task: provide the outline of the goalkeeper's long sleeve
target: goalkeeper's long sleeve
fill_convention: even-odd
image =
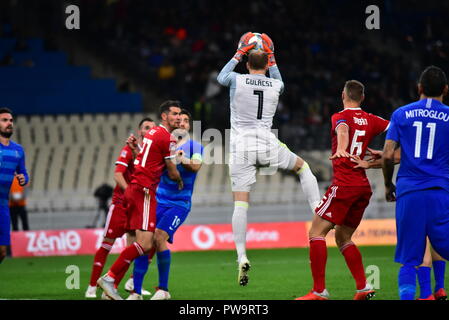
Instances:
[[[278,65],[275,65],[269,68],[269,72],[270,78],[276,79],[282,81],[282,77],[278,67],[276,66]],[[282,85],[281,92],[282,93],[284,89],[284,85]]]
[[[233,58],[232,58],[222,69],[217,77],[217,81],[222,85],[224,86],[231,87],[233,83],[233,81],[235,85],[235,80],[237,73],[233,71],[239,62],[239,61]]]

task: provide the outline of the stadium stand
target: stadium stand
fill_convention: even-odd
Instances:
[[[91,111],[100,112],[121,112],[125,110],[129,112],[137,112],[142,111],[142,103],[140,93],[122,93],[116,91],[115,79],[91,79],[90,74],[90,68],[86,66],[72,66],[67,64],[68,59],[65,53],[44,50],[43,39],[31,39],[24,41],[26,51],[15,51],[20,40],[12,38],[0,38],[0,57],[10,56],[9,62],[5,65],[0,67],[0,78],[9,80],[0,82],[0,92],[3,104],[11,106],[17,114],[61,114],[82,113]]]
[[[31,173],[32,184],[29,189],[29,211],[93,210],[97,206],[92,195],[95,189],[103,183],[114,184],[113,178],[114,162],[128,135],[145,114],[116,113],[118,114],[93,114],[53,116],[17,116],[16,140],[27,150],[27,165]],[[206,155],[204,165],[199,174],[193,201],[197,205],[222,205],[232,201],[227,166],[223,164],[210,164],[213,156]],[[298,197],[291,194],[301,194],[294,177],[279,172],[273,175],[259,175],[253,198],[254,202],[259,204],[270,203],[294,203]],[[224,162],[229,157],[221,147],[214,151],[223,155],[220,159]],[[315,153],[315,157],[323,157]]]

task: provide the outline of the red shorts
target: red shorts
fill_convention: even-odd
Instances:
[[[360,223],[365,210],[369,203],[372,193],[371,186],[361,187],[339,186],[331,185],[326,192],[318,206],[315,210],[316,214],[324,219],[329,221],[336,225],[343,225],[356,229]]]
[[[157,203],[156,198],[156,194],[154,190],[145,188],[137,184],[132,183],[128,185],[127,189],[125,191],[125,197],[128,207],[128,230],[142,230],[154,232],[156,225],[156,209]]]
[[[107,238],[115,239],[123,236],[127,230],[127,210],[122,203],[114,203],[110,205],[105,225],[104,232],[103,236]]]

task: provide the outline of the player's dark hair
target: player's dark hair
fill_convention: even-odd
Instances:
[[[444,89],[447,84],[447,80],[446,75],[442,69],[438,67],[434,66],[428,66],[422,73],[419,80],[419,84],[421,84],[424,95],[428,97],[437,97],[443,95]]]
[[[149,122],[154,122],[154,120],[148,117],[146,117],[142,119],[139,123],[138,128],[139,128],[141,127],[143,123],[148,121]]]
[[[349,99],[357,102],[361,102],[363,99],[365,86],[362,83],[356,80],[350,80],[346,82],[344,87],[347,95]]]
[[[268,63],[268,55],[265,53],[250,53],[248,57],[248,60],[249,68],[253,70],[264,70]]]
[[[11,114],[13,117],[13,113],[9,108],[3,107],[1,107],[0,110],[0,114],[7,113]]]
[[[192,121],[192,117],[190,112],[186,109],[182,109],[180,115],[187,115],[189,119],[189,121]]]
[[[170,109],[170,107],[176,107],[181,108],[181,104],[180,101],[176,100],[167,100],[160,105],[159,110],[159,115],[161,118],[162,113],[168,113]]]

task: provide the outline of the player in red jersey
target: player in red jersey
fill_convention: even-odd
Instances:
[[[342,94],[344,110],[332,115],[332,154],[331,158],[334,172],[332,184],[328,189],[319,205],[315,210],[315,214],[309,234],[311,271],[314,283],[313,290],[305,296],[296,299],[299,300],[326,300],[330,298],[325,286],[325,269],[327,257],[327,250],[325,238],[329,231],[335,227],[335,236],[336,242],[356,282],[357,291],[354,297],[355,300],[368,300],[374,295],[374,291],[370,284],[367,284],[361,255],[358,249],[351,239],[362,218],[365,208],[368,206],[372,191],[364,169],[360,168],[354,168],[357,164],[350,158],[354,156],[364,157],[368,145],[375,136],[387,130],[389,121],[364,111],[360,107],[364,97],[364,85],[356,80],[346,81]]]
[[[86,291],[85,298],[96,298],[97,281],[102,272],[108,255],[116,239],[121,237],[126,233],[127,221],[126,207],[124,197],[124,192],[131,180],[131,176],[134,170],[134,159],[133,150],[127,145],[125,145],[115,163],[114,179],[116,183],[112,198],[112,202],[110,206],[104,230],[103,239],[102,244],[95,254],[89,286]],[[144,136],[149,130],[155,126],[155,122],[149,118],[145,118],[140,121],[138,128],[138,145],[142,145]],[[136,235],[128,233],[127,240],[128,242]]]
[[[163,172],[166,167],[169,178],[177,182],[179,189],[183,189],[183,183],[175,162],[176,139],[171,135],[172,131],[180,126],[180,119],[181,107],[179,101],[166,101],[160,107],[161,124],[147,132],[143,139],[143,145],[134,162],[135,167],[131,182],[125,191],[125,200],[127,204],[128,216],[128,230],[136,230],[136,241],[122,251],[119,257],[106,274],[96,282],[104,291],[107,296],[114,300],[122,300],[114,286],[115,280],[123,277],[132,261],[139,256],[149,253],[153,245],[153,239],[156,223],[156,190]],[[137,142],[134,136],[130,136],[127,143],[136,155],[137,152]]]

